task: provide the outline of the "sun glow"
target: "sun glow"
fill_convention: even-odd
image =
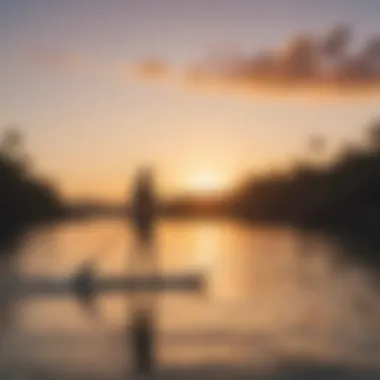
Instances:
[[[224,180],[222,176],[215,172],[209,171],[203,171],[191,176],[190,176],[186,182],[186,189],[190,191],[203,194],[207,194],[219,192],[225,190],[226,185]]]

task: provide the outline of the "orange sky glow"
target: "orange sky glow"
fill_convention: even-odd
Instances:
[[[331,159],[344,145],[362,141],[366,125],[379,116],[380,80],[379,68],[380,46],[378,18],[380,3],[372,0],[291,1],[229,0],[193,1],[146,0],[103,1],[93,0],[52,2],[48,0],[20,0],[0,3],[0,78],[0,135],[11,124],[16,124],[25,136],[25,149],[39,173],[57,183],[63,195],[71,199],[91,198],[119,202],[128,196],[137,169],[150,163],[155,171],[159,192],[164,196],[186,193],[208,194],[229,191],[248,175],[285,168],[307,157],[307,140],[314,135],[324,136],[326,143],[325,159]]]

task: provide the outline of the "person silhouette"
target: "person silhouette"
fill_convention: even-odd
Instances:
[[[137,177],[135,188],[132,201],[132,219],[140,239],[140,243],[148,243],[151,237],[151,232],[156,210],[156,200],[155,196],[152,171],[148,168],[144,168],[139,173]]]

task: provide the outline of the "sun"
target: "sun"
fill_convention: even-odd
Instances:
[[[211,171],[203,171],[193,175],[188,178],[186,187],[190,191],[203,194],[209,194],[218,192],[223,190],[225,186],[222,176],[215,172]]]

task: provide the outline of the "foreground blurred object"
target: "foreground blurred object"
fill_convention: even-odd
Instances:
[[[72,294],[76,295],[81,299],[91,299],[98,295],[102,295],[108,293],[130,293],[149,292],[154,293],[162,291],[178,292],[187,291],[201,291],[204,287],[204,279],[202,275],[197,273],[189,273],[165,275],[165,276],[157,274],[116,276],[108,277],[98,277],[94,268],[88,268],[79,270],[74,275],[60,278],[37,276],[7,278],[0,281],[0,291],[4,294],[3,297],[24,299],[22,298],[52,297],[63,296]]]

